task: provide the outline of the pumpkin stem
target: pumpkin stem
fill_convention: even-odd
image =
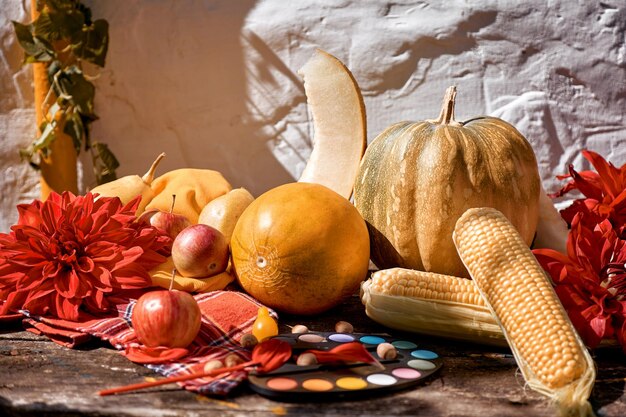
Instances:
[[[440,115],[437,119],[432,121],[433,123],[438,124],[448,124],[455,125],[460,124],[454,120],[454,112],[456,92],[456,86],[451,86],[447,88],[444,98]]]

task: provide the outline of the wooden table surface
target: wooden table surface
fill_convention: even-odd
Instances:
[[[289,403],[272,401],[254,393],[245,385],[229,398],[210,398],[185,391],[172,384],[145,391],[101,398],[95,393],[100,389],[134,383],[156,375],[148,369],[130,362],[110,347],[96,340],[78,349],[65,349],[43,337],[22,331],[19,324],[3,327],[0,332],[0,416],[90,416],[141,417],[164,416],[391,416],[555,416],[555,411],[542,396],[524,387],[524,382],[508,350],[415,335],[406,335],[385,328],[368,319],[358,297],[354,296],[343,305],[315,318],[280,316],[281,332],[288,332],[286,325],[304,324],[314,331],[332,331],[337,320],[347,320],[353,324],[357,332],[386,332],[416,341],[424,348],[434,350],[443,357],[444,365],[440,372],[416,388],[365,400],[312,403]],[[604,349],[594,353],[598,373],[591,403],[598,416],[626,416],[626,356],[618,349]]]

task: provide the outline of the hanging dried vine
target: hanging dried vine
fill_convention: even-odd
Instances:
[[[42,158],[49,158],[51,151],[50,146],[60,133],[66,134],[72,139],[77,155],[83,150],[90,152],[96,181],[100,184],[114,180],[119,163],[107,145],[92,138],[90,134],[90,124],[99,118],[94,111],[95,86],[83,70],[83,63],[88,62],[102,68],[104,66],[109,43],[108,24],[104,19],[93,20],[91,10],[76,0],[37,0],[36,5],[39,15],[34,21],[27,25],[17,22],[13,23],[18,42],[25,51],[24,64],[40,62],[47,64],[50,88],[43,105],[47,108],[44,119],[39,127],[39,135],[27,148],[19,150],[21,157],[35,169],[39,169]]]

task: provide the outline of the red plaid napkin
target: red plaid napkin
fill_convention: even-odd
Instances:
[[[205,363],[215,359],[224,360],[227,355],[234,353],[246,361],[250,359],[250,351],[240,347],[239,342],[243,334],[251,332],[258,310],[262,305],[252,298],[242,293],[234,291],[216,291],[194,295],[202,312],[202,324],[199,335],[188,348],[188,354],[174,361],[161,364],[146,364],[147,367],[165,376],[176,376],[201,371]],[[74,322],[58,319],[30,315],[27,311],[21,311],[26,317],[23,322],[27,330],[48,336],[51,340],[68,347],[74,347],[94,337],[107,341],[124,353],[139,345],[131,325],[131,316],[136,300],[129,299],[116,305],[116,313],[109,317],[88,319],[80,322]],[[239,371],[214,379],[197,379],[179,383],[186,389],[208,395],[225,395],[247,378],[247,371]]]

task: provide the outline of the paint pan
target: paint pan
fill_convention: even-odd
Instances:
[[[324,332],[310,332],[301,334],[282,334],[275,337],[290,342],[295,356],[279,368],[267,374],[250,374],[249,381],[251,388],[257,393],[276,400],[292,402],[313,401],[325,401],[363,398],[413,388],[438,371],[442,366],[443,361],[438,354],[417,342],[405,339],[396,338],[386,334],[371,334]],[[331,366],[318,364],[306,366],[297,366],[296,356],[308,349],[329,350],[341,344],[355,341],[362,343],[372,356],[380,361],[384,369],[370,364],[352,363]],[[375,350],[379,343],[392,343],[397,351],[397,357],[392,360],[385,360],[378,357]]]

